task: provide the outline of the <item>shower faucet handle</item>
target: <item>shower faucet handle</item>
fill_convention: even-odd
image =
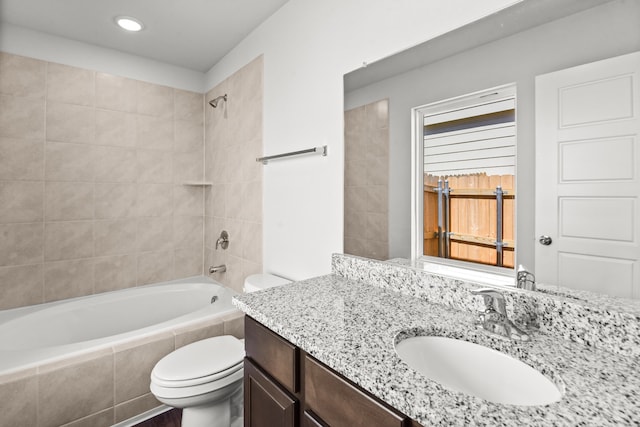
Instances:
[[[228,249],[229,241],[229,236],[227,232],[228,231],[223,230],[220,235],[220,236],[216,241],[215,249],[217,250],[219,246],[224,250]]]

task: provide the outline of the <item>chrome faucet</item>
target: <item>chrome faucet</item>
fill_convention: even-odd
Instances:
[[[521,329],[516,326],[508,317],[506,309],[506,305],[504,297],[501,293],[494,289],[487,288],[471,290],[471,294],[484,296],[485,310],[478,315],[477,324],[481,325],[486,331],[517,341],[530,341],[529,335]]]
[[[516,284],[517,288],[521,288],[522,289],[535,291],[536,289],[535,276],[531,273],[525,269],[524,265],[519,265],[517,272]]]
[[[219,246],[224,250],[228,248],[229,242],[229,236],[227,232],[228,231],[223,230],[220,235],[220,236],[216,241],[215,249],[217,250]]]

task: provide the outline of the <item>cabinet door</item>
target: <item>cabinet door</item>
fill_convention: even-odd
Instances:
[[[251,318],[247,316],[245,318],[245,348],[246,356],[252,359],[255,364],[265,371],[279,383],[292,393],[298,392],[298,380],[297,376],[298,368],[297,364],[298,354],[296,347],[292,344]]]
[[[319,420],[313,413],[308,411],[304,411],[302,421],[302,427],[328,427],[324,423]]]
[[[244,368],[245,372],[244,377],[244,391],[245,395],[244,408],[244,413],[245,427],[295,427],[296,423],[297,401],[293,398],[275,382],[266,375],[248,359],[245,359]]]
[[[374,398],[350,383],[333,371],[307,355],[304,360],[305,376],[304,380],[305,402],[306,407],[331,427],[401,427],[405,426],[406,417]]]

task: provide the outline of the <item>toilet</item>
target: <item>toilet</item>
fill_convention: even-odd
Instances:
[[[183,409],[181,427],[241,427],[243,423],[242,414],[244,341],[229,335],[223,335],[195,342],[180,348],[162,358],[152,370],[150,388],[157,400],[169,406]],[[244,289],[247,293],[282,285],[291,282],[284,278],[268,274],[255,274],[245,278]]]

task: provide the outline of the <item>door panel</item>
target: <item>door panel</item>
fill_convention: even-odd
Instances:
[[[633,53],[536,77],[536,236],[549,235],[554,240],[550,246],[536,245],[536,275],[539,282],[553,284],[625,297],[640,298],[640,213],[637,208],[640,195],[640,142],[640,95],[639,91],[640,53]]]

